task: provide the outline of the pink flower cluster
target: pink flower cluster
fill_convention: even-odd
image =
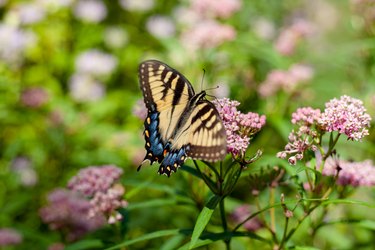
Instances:
[[[239,0],[192,0],[192,9],[196,12],[203,16],[218,18],[228,18],[230,17],[237,11],[241,8],[241,1]]]
[[[113,223],[118,220],[122,220],[122,216],[116,210],[119,208],[127,206],[127,202],[122,199],[125,192],[124,186],[116,182],[120,177],[123,172],[121,168],[111,165],[99,167],[90,167],[83,169],[74,177],[68,182],[68,188],[80,194],[89,199],[92,206],[89,212],[90,217],[99,214],[107,215],[109,223]]]
[[[292,114],[292,123],[299,125],[298,131],[293,131],[289,134],[288,138],[289,142],[285,147],[283,151],[277,153],[277,157],[284,159],[289,155],[288,162],[292,165],[296,165],[297,161],[303,159],[304,153],[308,150],[317,151],[318,137],[319,135],[317,131],[314,127],[317,123],[320,117],[320,110],[309,107],[304,107],[302,108],[298,108],[297,111]]]
[[[234,210],[231,215],[231,219],[236,223],[242,223],[245,219],[251,215],[251,207],[248,205],[241,205]],[[247,230],[251,232],[253,232],[263,227],[263,223],[256,217],[253,218],[247,221],[243,224],[243,227]]]
[[[284,150],[277,153],[277,157],[284,159],[289,156],[288,160],[290,164],[295,165],[297,161],[303,159],[304,153],[308,150],[316,151],[321,142],[320,137],[326,132],[331,132],[336,131],[341,134],[345,134],[350,140],[361,140],[364,136],[368,135],[368,128],[370,125],[371,117],[367,114],[362,102],[362,101],[345,95],[337,99],[335,98],[326,103],[326,107],[323,113],[318,109],[314,109],[310,107],[300,108],[294,113],[292,115],[292,123],[299,126],[297,132],[293,130],[288,137],[289,141]]]
[[[321,114],[321,111],[318,109],[314,109],[310,107],[304,107],[302,108],[298,108],[296,112],[292,113],[292,118],[291,122],[294,124],[296,124],[310,126],[317,123],[317,122],[320,118]]]
[[[117,182],[123,172],[120,168],[110,165],[99,167],[89,167],[81,170],[78,174],[71,179],[68,185],[69,190],[65,189],[58,189],[50,193],[48,197],[48,204],[40,210],[40,214],[43,221],[49,224],[53,230],[61,230],[67,233],[67,240],[73,241],[78,239],[88,232],[93,231],[103,226],[106,222],[113,223],[122,219],[121,214],[116,211],[119,208],[124,207],[128,204],[123,198],[125,190],[121,184]]]
[[[199,48],[212,48],[216,47],[220,45],[226,41],[230,41],[234,39],[236,35],[235,30],[231,26],[218,23],[217,21],[211,20],[204,20],[198,24],[191,29],[188,30],[181,35],[182,42],[186,47],[190,49],[195,50]]]
[[[314,28],[313,28],[312,24],[307,21],[302,19],[298,19],[290,26],[282,30],[279,36],[276,41],[275,46],[276,49],[280,54],[288,56],[293,54],[296,48],[298,43],[303,39],[309,35],[313,33]]]
[[[244,156],[247,148],[250,143],[250,138],[259,131],[265,124],[266,120],[266,116],[250,112],[246,114],[242,113],[235,108],[241,104],[237,101],[232,101],[226,97],[222,99],[218,99],[213,101],[223,121],[226,130],[227,138],[227,151],[231,153],[235,156]]]
[[[22,241],[22,237],[20,233],[14,229],[10,228],[0,228],[0,247],[5,247],[7,246],[20,244]]]
[[[308,82],[313,76],[314,72],[312,68],[308,66],[300,64],[296,64],[291,66],[288,70],[274,70],[270,72],[267,76],[266,80],[261,84],[258,90],[259,94],[263,97],[268,97],[274,95],[277,91],[282,90],[288,93],[295,91],[297,87],[303,83]]]
[[[361,140],[364,136],[368,135],[368,129],[367,129],[370,125],[371,117],[367,114],[362,101],[345,95],[340,97],[340,99],[335,98],[326,103],[324,113],[323,112],[321,118],[319,121],[320,126],[326,131],[330,132],[337,131],[341,134],[347,135],[349,140]]]
[[[195,51],[201,49],[214,48],[228,41],[234,40],[236,36],[236,31],[231,25],[223,24],[217,18],[225,19],[230,18],[235,12],[241,8],[241,2],[238,0],[192,0],[188,8],[182,8],[178,10],[178,20],[185,22],[186,30],[181,35],[181,41],[184,46],[191,51]]]
[[[336,176],[338,171],[338,175],[337,184],[343,186],[348,185],[356,187],[361,186],[366,186],[368,187],[375,186],[375,166],[371,160],[366,160],[362,162],[351,162],[340,160],[336,160],[332,158],[328,158],[325,163],[322,174],[328,176]]]
[[[75,192],[64,189],[57,189],[48,194],[48,204],[40,210],[40,214],[42,221],[48,224],[52,230],[61,230],[67,233],[66,237],[68,241],[73,241],[78,239],[87,233],[95,230],[101,227],[105,224],[105,220],[104,216],[98,214],[89,218],[88,214],[92,206],[88,200]]]
[[[49,98],[47,93],[45,89],[41,87],[31,87],[22,91],[21,96],[21,103],[26,106],[32,108],[38,108],[47,103]]]

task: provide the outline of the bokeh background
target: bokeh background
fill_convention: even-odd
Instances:
[[[260,149],[264,150],[262,158],[252,165],[251,171],[281,163],[275,156],[285,145],[291,128],[290,115],[299,107],[324,108],[324,103],[345,94],[362,100],[369,114],[375,116],[375,2],[370,0],[330,1],[317,0],[311,1],[278,0],[260,1],[223,0],[218,1],[116,0],[111,1],[97,0],[0,0],[0,227],[15,228],[22,236],[23,242],[8,249],[46,249],[55,242],[63,241],[61,234],[50,229],[40,218],[39,211],[46,203],[46,195],[57,187],[65,187],[69,179],[82,168],[110,164],[116,165],[125,171],[120,181],[126,188],[125,197],[130,206],[122,211],[124,215],[121,232],[115,235],[113,226],[108,226],[85,236],[84,240],[95,239],[100,242],[91,249],[100,249],[158,230],[176,228],[191,228],[208,195],[204,185],[185,172],[180,171],[168,178],[156,174],[157,166],[145,167],[139,172],[135,171],[144,156],[143,123],[144,110],[137,74],[139,62],[148,59],[158,59],[181,71],[192,83],[196,91],[212,88],[207,92],[217,97],[228,97],[242,102],[238,109],[266,115],[268,124],[252,141],[248,152],[250,156]],[[374,223],[363,226],[341,225],[321,230],[313,243],[304,229],[293,239],[298,244],[306,244],[328,249],[361,249],[370,249],[374,244]],[[338,149],[342,159],[359,161],[367,159],[375,160],[375,130],[370,127],[370,134],[361,142],[340,141]],[[251,203],[249,179],[244,177],[240,182],[228,207],[228,214],[238,203]],[[345,212],[351,218],[375,219],[369,207],[341,206],[333,214],[339,215]],[[168,237],[142,242],[129,249],[167,249]],[[353,198],[370,202],[374,201],[374,189],[362,188],[353,193]],[[250,249],[248,243],[239,241],[237,249]]]

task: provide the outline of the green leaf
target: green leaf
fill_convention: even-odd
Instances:
[[[300,250],[319,250],[319,248],[317,248],[309,246],[292,246],[294,247],[290,247],[287,249]]]
[[[210,219],[213,213],[221,198],[220,196],[215,195],[210,198],[210,199],[199,215],[195,225],[189,247],[189,249],[191,249],[195,248],[198,240],[204,230]]]
[[[181,230],[177,229],[173,229],[169,230],[163,230],[155,232],[150,233],[142,236],[135,239],[124,241],[124,242],[109,248],[104,249],[107,250],[119,249],[123,247],[131,245],[136,243],[153,239],[157,238],[162,237],[173,235],[177,235],[182,232]]]
[[[103,247],[103,243],[99,240],[83,240],[78,242],[77,242],[66,247],[65,246],[65,250],[76,250],[93,249],[102,249]]]

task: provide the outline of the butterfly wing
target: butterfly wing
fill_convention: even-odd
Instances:
[[[140,64],[139,69],[139,80],[144,99],[145,104],[148,110],[148,115],[144,123],[145,127],[144,135],[146,142],[145,146],[147,151],[144,161],[150,161],[151,164],[156,161],[161,162],[168,153],[170,145],[168,141],[176,129],[178,121],[183,113],[186,109],[190,99],[194,96],[194,91],[189,81],[181,74],[164,63],[154,60],[149,60]]]
[[[175,172],[180,165],[182,165],[187,157],[213,162],[224,159],[226,152],[226,134],[225,129],[219,114],[214,105],[210,102],[206,100],[199,100],[191,109],[184,114],[182,125],[174,136],[169,142],[171,147],[168,153],[163,160],[159,169],[159,173],[169,175],[173,172]]]

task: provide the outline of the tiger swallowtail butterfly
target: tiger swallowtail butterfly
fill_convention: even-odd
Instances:
[[[205,90],[196,95],[190,82],[179,72],[167,65],[156,60],[148,60],[141,63],[139,67],[139,76],[140,86],[143,93],[144,100],[148,113],[144,123],[145,131],[144,129],[145,147],[147,151],[145,158],[138,168],[138,171],[144,163],[148,161],[151,165],[155,162],[161,163],[157,173],[170,176],[172,172],[176,172],[178,167],[182,165],[188,157],[211,162],[222,160],[226,154],[226,134],[224,126],[218,112],[213,104],[205,98],[206,94]]]

